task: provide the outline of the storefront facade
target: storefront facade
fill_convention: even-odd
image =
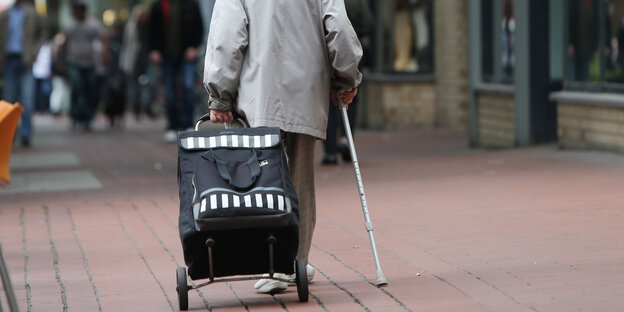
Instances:
[[[412,129],[438,127],[466,129],[468,122],[468,71],[467,2],[460,0],[400,0],[394,1],[376,0],[370,2],[376,17],[376,26],[374,34],[363,42],[369,53],[364,71],[364,79],[360,109],[358,113],[360,126],[375,129]]]
[[[470,88],[469,125],[470,141],[473,146],[501,148],[527,145],[545,142],[557,142],[561,148],[596,149],[624,152],[624,54],[620,47],[624,44],[624,0],[552,0],[548,1],[532,0],[521,1],[505,0],[470,0],[469,4],[470,70]]]

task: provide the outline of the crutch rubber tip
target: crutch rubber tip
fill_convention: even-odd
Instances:
[[[386,286],[388,283],[385,277],[383,272],[381,270],[377,270],[377,279],[375,285],[379,287],[384,286]]]

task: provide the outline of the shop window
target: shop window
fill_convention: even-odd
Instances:
[[[513,83],[514,72],[515,68],[515,35],[516,23],[514,15],[514,0],[484,0],[482,7],[482,21],[481,25],[482,45],[482,76],[484,82],[501,83]]]
[[[624,0],[571,0],[569,4],[568,35],[567,63],[566,72],[566,82],[568,86],[575,87],[595,88],[602,90],[614,88],[619,89],[624,89],[620,84],[624,83]]]
[[[376,40],[379,44],[376,50],[376,66],[377,71],[400,73],[433,73],[433,29],[432,12],[433,0],[379,0],[374,2],[377,21],[380,26]]]

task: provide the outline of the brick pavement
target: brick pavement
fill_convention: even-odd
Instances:
[[[383,133],[359,132],[356,140],[380,256],[389,285],[383,288],[374,287],[375,270],[350,165],[317,168],[318,219],[310,261],[317,269],[315,280],[310,286],[310,302],[298,303],[295,288],[273,296],[257,294],[252,289],[253,281],[214,284],[189,293],[189,310],[236,311],[621,311],[624,304],[624,245],[619,238],[623,236],[624,196],[620,191],[624,175],[624,157],[613,154],[561,151],[550,145],[503,151],[470,150],[465,137],[457,132],[437,131]],[[0,191],[0,236],[21,311],[177,311],[174,270],[184,263],[177,230],[176,146],[161,142],[163,121],[136,123],[129,119],[126,130],[106,130],[101,119],[92,133],[70,133],[67,120],[38,117],[38,132],[32,149],[14,148],[13,188]],[[47,176],[49,180],[39,181],[37,176]],[[7,310],[3,295],[0,304]]]

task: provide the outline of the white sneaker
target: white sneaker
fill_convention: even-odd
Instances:
[[[309,264],[307,264],[306,267],[306,273],[308,281],[309,284],[313,279],[315,274],[315,270],[314,267]],[[294,274],[288,276],[291,281],[290,283],[289,281],[289,286],[291,286],[296,285],[295,281],[296,279],[296,275]]]
[[[311,282],[313,279],[315,274],[315,270],[314,267],[309,264],[307,264],[306,269],[306,273],[308,281],[309,282]]]
[[[267,278],[268,279],[262,279],[257,282],[254,287],[258,293],[269,294],[273,294],[281,292],[288,288],[288,283],[280,281]],[[284,274],[279,273],[275,273],[274,276],[279,278],[286,279],[289,277]],[[269,275],[264,275],[267,276]]]
[[[164,136],[164,141],[168,143],[172,143],[176,141],[177,139],[177,135],[175,131],[173,130],[167,130]]]

